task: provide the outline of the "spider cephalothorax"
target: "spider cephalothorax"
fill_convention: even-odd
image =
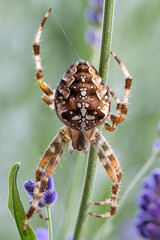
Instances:
[[[44,93],[43,100],[52,110],[56,111],[58,117],[65,125],[55,137],[52,141],[43,155],[37,168],[36,175],[36,180],[34,192],[34,199],[30,208],[26,215],[23,232],[25,233],[27,225],[35,210],[43,220],[44,218],[40,213],[38,207],[39,202],[45,190],[50,176],[54,171],[60,159],[64,149],[67,143],[70,142],[69,149],[70,153],[76,149],[80,151],[88,152],[89,141],[95,149],[99,158],[113,183],[111,197],[105,201],[99,202],[90,202],[94,205],[105,205],[110,204],[110,211],[103,214],[96,214],[89,212],[90,215],[97,217],[104,218],[112,216],[116,212],[118,191],[122,173],[119,161],[106,140],[96,127],[101,124],[107,131],[114,131],[119,123],[123,122],[127,113],[127,107],[131,83],[131,78],[126,68],[116,55],[112,51],[111,53],[121,67],[126,79],[123,101],[121,102],[110,88],[103,83],[103,81],[95,69],[90,63],[83,60],[80,60],[74,63],[65,73],[59,83],[57,89],[52,91],[50,87],[43,81],[43,77],[40,57],[39,44],[43,26],[51,10],[49,9],[44,18],[37,33],[33,46],[34,50],[37,73],[37,79],[40,86]],[[111,103],[110,99],[110,95],[113,97],[117,104],[116,113],[114,114],[110,112],[110,107]],[[45,166],[47,167],[42,178],[42,173]],[[110,119],[111,123],[106,122]]]

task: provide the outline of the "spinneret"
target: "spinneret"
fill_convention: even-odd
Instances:
[[[34,190],[34,196],[32,204],[26,215],[23,232],[25,234],[28,223],[34,212],[37,212],[41,218],[46,219],[39,213],[39,203],[47,186],[49,178],[53,173],[60,159],[66,144],[69,143],[69,151],[72,152],[75,150],[82,151],[87,154],[89,147],[89,143],[91,143],[97,153],[102,164],[108,175],[113,182],[111,197],[110,198],[100,202],[90,202],[94,205],[110,205],[110,211],[103,214],[96,214],[89,212],[90,215],[101,218],[109,217],[115,214],[117,205],[117,199],[119,187],[122,175],[122,171],[118,160],[111,147],[97,128],[98,125],[102,125],[107,131],[114,131],[119,123],[123,122],[127,113],[127,107],[130,89],[132,81],[127,69],[116,55],[112,51],[111,54],[119,64],[125,76],[125,88],[123,100],[121,102],[109,86],[106,86],[96,70],[89,62],[82,60],[75,62],[66,72],[62,77],[56,90],[53,90],[44,82],[40,56],[39,44],[43,26],[51,10],[50,8],[44,18],[38,30],[33,47],[37,72],[36,74],[38,83],[44,94],[42,98],[45,103],[54,111],[55,110],[58,117],[65,125],[55,137],[50,144],[42,157],[36,171],[36,178]],[[114,114],[110,112],[111,102],[110,96],[112,96],[117,104],[116,113]],[[42,174],[45,167],[47,167],[43,175]],[[110,119],[111,123],[105,121]]]

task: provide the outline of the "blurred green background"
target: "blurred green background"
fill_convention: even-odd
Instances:
[[[34,180],[36,167],[42,154],[52,139],[58,131],[62,124],[57,117],[41,100],[42,93],[36,81],[32,48],[34,37],[45,13],[52,5],[53,10],[67,35],[81,59],[85,59],[98,66],[98,57],[93,59],[91,46],[86,45],[84,38],[85,31],[90,27],[84,16],[84,12],[88,4],[87,0],[76,1],[72,0],[51,0],[51,4],[48,0],[41,0],[9,1],[1,1],[0,15],[1,27],[0,50],[0,135],[0,223],[0,239],[20,239],[15,224],[7,207],[8,189],[8,176],[11,166],[16,162],[22,162],[18,177],[18,186],[22,202],[27,212],[29,198],[22,188],[25,180],[30,179]],[[122,60],[133,77],[133,82],[128,114],[124,124],[118,125],[118,130],[113,133],[103,131],[104,135],[111,145],[118,157],[123,170],[123,177],[121,188],[120,197],[141,167],[145,164],[152,151],[153,142],[156,137],[157,124],[160,119],[160,0],[119,0],[116,5],[112,43],[112,49]],[[55,187],[58,194],[57,202],[52,207],[53,231],[54,239],[66,239],[65,233],[73,232],[81,198],[87,156],[82,153],[69,154],[66,146],[61,162],[54,174]],[[77,60],[76,55],[52,13],[44,29],[41,44],[41,54],[45,81],[53,88],[56,88],[58,81],[69,66]],[[110,240],[122,240],[123,230],[123,224],[133,220],[136,212],[136,197],[140,189],[139,184],[129,197],[125,205],[116,219]],[[94,201],[104,200],[111,190],[111,182],[101,164],[98,161],[97,175],[93,197]],[[108,84],[117,94],[121,99],[124,91],[124,77],[118,64],[111,58]],[[96,219],[89,216],[84,234],[86,240],[91,239],[103,223],[105,219]],[[34,229],[40,226],[46,226],[48,224],[34,215],[31,224]],[[105,207],[101,209],[92,207],[92,211],[105,211]],[[159,166],[157,162],[153,167]],[[45,209],[42,214],[46,215]]]

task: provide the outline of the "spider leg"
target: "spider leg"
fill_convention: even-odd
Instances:
[[[97,138],[96,136],[98,144],[100,145],[103,151],[104,151],[112,165],[116,172],[117,177],[119,182],[121,181],[122,175],[122,171],[118,160],[116,156],[111,148],[111,147],[107,141],[102,134],[100,134],[97,130],[98,134],[97,132]]]
[[[110,146],[105,139],[100,133],[97,128],[90,140],[90,141],[92,145],[95,149],[99,157],[99,158],[112,181],[113,181],[111,197],[108,199],[104,201],[98,202],[91,202],[91,204],[96,205],[105,205],[110,204],[110,210],[109,214],[108,212],[104,214],[97,214],[90,212],[89,213],[90,215],[101,218],[106,218],[111,216],[115,214],[117,206],[117,199],[119,187],[120,182],[122,173],[121,170],[119,163],[117,158],[113,152]]]
[[[26,218],[24,224],[23,233],[25,234],[28,223],[34,212],[34,211],[38,212],[38,205],[41,198],[42,197],[48,182],[49,177],[51,176],[55,169],[60,159],[64,149],[65,145],[69,142],[70,138],[68,135],[67,128],[63,127],[59,133],[56,136],[48,147],[46,151],[43,155],[37,168],[36,173],[36,179],[34,193],[34,198],[31,206],[29,210],[26,215]],[[43,168],[44,170],[45,165],[47,165],[45,172],[42,178],[43,179],[41,179]]]
[[[44,94],[42,98],[43,101],[49,106],[52,111],[55,111],[54,101],[48,96],[45,94]]]
[[[54,101],[54,93],[51,89],[43,80],[43,75],[41,63],[40,52],[40,45],[39,45],[43,27],[47,19],[49,14],[51,11],[51,9],[49,9],[47,13],[46,13],[44,18],[40,26],[36,35],[35,40],[33,46],[34,51],[34,55],[36,66],[37,73],[36,74],[37,80],[40,87],[47,96],[53,101]]]
[[[38,208],[37,210],[35,210],[37,214],[38,214],[40,218],[44,220],[48,220],[48,218],[46,218],[43,216],[42,215],[39,210]]]
[[[125,89],[123,98],[123,102],[121,104],[121,113],[119,114],[114,114],[110,113],[108,119],[114,122],[120,123],[123,122],[127,113],[127,107],[129,96],[131,85],[132,80],[130,75],[128,71],[124,65],[116,55],[112,52],[110,52],[119,64],[125,76]]]
[[[69,137],[68,136],[66,132],[67,131],[66,127],[63,127],[59,132],[54,138],[42,156],[36,171],[36,178],[34,192],[34,196],[38,193],[40,186],[41,182],[41,178],[44,167],[48,164],[51,158],[55,155],[59,153],[59,149],[64,148],[68,141],[65,139]],[[58,145],[58,149],[57,147]],[[70,141],[70,138],[69,139]]]
[[[117,104],[116,113],[116,115],[120,115],[121,111],[121,105],[122,105],[120,100],[119,99],[109,86],[107,86],[107,88],[109,91],[111,95],[112,95],[115,100]],[[107,121],[103,126],[106,130],[110,131],[114,131],[118,125],[118,123],[116,122],[112,122],[112,124],[109,124]]]

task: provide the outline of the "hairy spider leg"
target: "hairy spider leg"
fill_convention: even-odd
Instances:
[[[101,147],[107,156],[116,172],[119,183],[120,182],[122,177],[122,170],[119,163],[118,159],[115,154],[111,148],[111,147],[107,141],[101,133],[97,130],[96,137],[98,143]]]
[[[61,147],[63,151],[63,147],[67,144],[66,140],[66,136],[70,139],[66,133],[66,127],[63,127],[59,132],[54,138],[42,156],[36,171],[36,179],[34,192],[34,196],[38,193],[40,186],[42,173],[44,168],[48,163],[53,156],[54,154],[56,158],[56,154],[58,155],[61,149]],[[62,145],[65,144],[64,146]]]
[[[43,216],[42,215],[39,210],[40,209],[37,209],[35,210],[37,214],[38,214],[40,218],[44,220],[48,220],[48,218],[46,218]]]
[[[111,148],[107,142],[104,138],[102,140],[102,136],[98,130],[97,128],[96,130],[91,137],[90,141],[92,145],[95,149],[99,158],[108,174],[108,175],[113,182],[112,189],[111,198],[104,201],[98,202],[91,202],[91,204],[96,205],[105,205],[110,204],[111,208],[109,214],[108,212],[104,214],[97,214],[90,212],[88,213],[94,217],[105,218],[109,217],[115,214],[117,206],[117,199],[119,187],[119,182],[121,178],[119,163],[116,157]],[[103,147],[101,145],[102,143]]]
[[[31,206],[29,210],[26,215],[26,218],[24,224],[23,233],[25,234],[28,223],[34,212],[34,211],[38,212],[38,205],[41,198],[42,197],[48,182],[49,177],[52,175],[60,159],[64,149],[66,145],[70,140],[70,138],[67,133],[67,127],[63,127],[59,133],[56,136],[48,147],[46,151],[43,155],[37,168],[36,173],[36,180],[34,192],[34,198]],[[44,170],[45,165],[47,165],[45,172],[42,178],[43,179],[41,179],[43,168]]]
[[[122,105],[120,100],[108,85],[107,88],[110,93],[115,100],[117,105],[116,110],[116,115],[120,115],[121,111],[121,107]],[[111,124],[107,122],[105,122],[105,124],[103,126],[106,130],[111,131],[111,132],[115,130],[118,125],[118,123],[116,122],[112,122],[112,124]]]
[[[42,98],[43,101],[49,106],[52,111],[55,111],[55,107],[54,102],[52,99],[45,94],[44,94]]]
[[[127,107],[129,96],[131,85],[132,80],[130,75],[128,71],[124,65],[118,57],[112,52],[110,52],[119,64],[125,76],[125,89],[124,93],[123,102],[121,104],[121,111],[120,115],[116,114],[114,114],[110,113],[108,119],[114,122],[120,123],[123,122],[126,116],[127,112]]]
[[[45,15],[36,35],[33,46],[34,51],[34,55],[36,66],[36,71],[37,69],[36,75],[38,83],[40,87],[47,96],[51,101],[54,101],[54,91],[52,91],[50,87],[43,81],[43,75],[41,63],[40,52],[40,45],[39,45],[43,27],[47,19],[50,12],[51,12],[51,8],[50,8]],[[47,99],[45,98],[44,102],[47,103],[45,100]]]

